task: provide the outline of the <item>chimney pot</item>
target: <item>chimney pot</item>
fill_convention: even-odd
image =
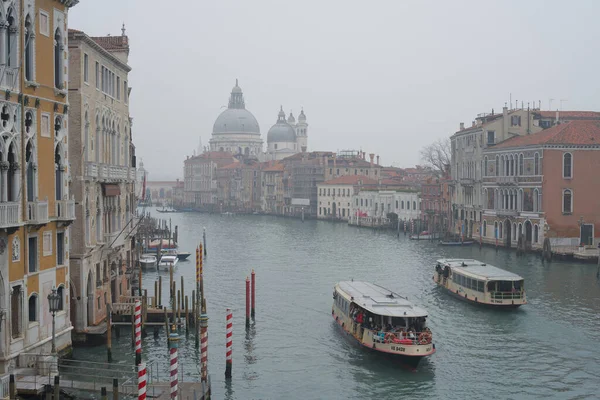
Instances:
[[[464,124],[464,122],[461,122],[460,125],[460,129],[461,131],[465,129]]]

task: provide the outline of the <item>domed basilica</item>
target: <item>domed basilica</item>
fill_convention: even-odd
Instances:
[[[232,90],[227,109],[220,114],[214,123],[212,137],[209,142],[211,151],[222,151],[229,152],[236,156],[255,158],[261,161],[278,160],[305,150],[307,146],[307,135],[308,125],[303,109],[298,117],[298,123],[290,112],[287,121],[282,106],[279,112],[277,122],[269,130],[267,136],[267,152],[263,152],[263,142],[261,138],[259,124],[251,112],[246,109],[243,93],[236,79],[236,84]]]

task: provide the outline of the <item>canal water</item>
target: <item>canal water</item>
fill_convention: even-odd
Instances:
[[[208,255],[204,265],[205,287],[209,320],[209,370],[215,399],[393,399],[492,398],[512,399],[531,398],[597,398],[600,381],[600,286],[595,265],[566,262],[543,263],[535,254],[518,257],[512,252],[485,247],[450,248],[423,241],[409,241],[407,237],[334,223],[261,216],[227,216],[193,213],[167,214],[179,228],[181,250],[193,252],[202,239],[203,226],[207,229]],[[341,335],[331,318],[332,290],[336,281],[352,279],[375,282],[404,295],[427,310],[437,352],[413,371],[377,354],[372,354],[354,345]],[[529,304],[514,311],[489,310],[459,301],[435,287],[432,281],[435,260],[442,257],[475,258],[522,275],[525,279]],[[157,340],[150,333],[143,343],[144,358],[160,364],[161,380],[167,381],[168,351],[163,330]],[[180,362],[186,379],[196,380],[199,375],[199,355],[192,335],[184,338],[180,345]],[[245,330],[245,279],[254,267],[257,278],[257,303],[256,320],[248,334]],[[232,307],[234,315],[233,353],[233,380],[225,382],[225,310]],[[112,347],[118,362],[133,363],[130,332],[126,330]],[[180,276],[184,275],[187,295],[194,289],[195,264],[192,256],[189,261],[180,263],[175,275],[179,286]],[[104,362],[105,347],[75,349],[75,358]],[[151,294],[158,272],[148,271],[142,281]],[[163,294],[168,293],[168,273],[163,274]]]

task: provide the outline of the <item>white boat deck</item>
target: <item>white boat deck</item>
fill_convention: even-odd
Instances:
[[[394,317],[427,317],[427,312],[423,309],[413,305],[408,299],[378,285],[367,282],[357,281],[344,281],[337,284],[339,291],[347,296],[350,301],[354,302],[373,314]]]

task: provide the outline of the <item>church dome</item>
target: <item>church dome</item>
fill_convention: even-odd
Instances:
[[[306,117],[304,113],[303,109],[302,109],[300,114],[298,118],[299,122],[304,122],[306,121]]]
[[[245,109],[245,104],[242,89],[238,86],[238,82],[236,78],[236,84],[232,90],[228,105],[228,109],[224,110],[217,118],[213,127],[213,134],[240,133],[249,133],[260,134],[259,124],[251,112]]]
[[[296,137],[294,128],[286,122],[285,114],[282,108],[278,115],[277,123],[270,128],[267,135],[267,143],[278,142],[296,142]]]

